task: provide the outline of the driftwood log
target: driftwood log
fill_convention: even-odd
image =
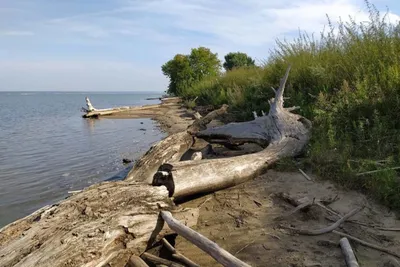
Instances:
[[[343,238],[341,238],[339,243],[342,250],[343,255],[345,256],[345,260],[348,267],[359,267],[356,257],[350,244],[348,239],[345,237]]]
[[[173,232],[163,221],[159,211],[171,211],[175,218],[187,226],[191,226],[197,223],[198,209],[179,210],[170,197],[179,198],[217,190],[243,182],[264,170],[268,165],[281,158],[297,155],[302,150],[309,139],[311,123],[301,116],[290,112],[292,109],[283,108],[283,93],[290,69],[288,69],[274,98],[270,102],[270,110],[267,116],[259,117],[250,122],[234,123],[206,130],[206,124],[227,111],[226,105],[195,121],[186,131],[168,137],[152,148],[137,163],[124,181],[114,182],[106,182],[91,186],[73,195],[57,204],[45,207],[28,216],[0,229],[0,267],[23,266],[86,266],[132,266],[137,258],[131,255],[140,256],[166,235]],[[196,138],[202,138],[211,143],[218,143],[228,145],[239,145],[247,142],[261,144],[265,149],[253,154],[221,159],[205,159],[181,161],[182,156],[193,144]],[[85,117],[95,117],[122,111],[118,109],[101,110],[95,109],[88,99]],[[235,266],[248,266],[238,259]],[[138,107],[137,109],[150,109],[153,107]]]
[[[132,254],[141,255],[154,242],[159,241],[167,232],[172,233],[168,228],[162,228],[162,222],[159,218],[160,209],[176,210],[175,216],[189,225],[194,226],[197,222],[198,210],[194,209],[186,210],[177,210],[173,203],[168,197],[168,193],[165,188],[129,182],[107,182],[94,185],[58,204],[47,207],[0,230],[0,266],[103,266],[107,263],[113,262],[113,266],[125,266]]]
[[[153,185],[158,186],[165,185],[169,191],[170,195],[176,198],[183,198],[194,194],[211,192],[241,183],[265,170],[270,164],[282,158],[294,156],[300,153],[309,140],[310,136],[311,122],[302,116],[290,112],[290,108],[283,108],[283,93],[290,69],[288,68],[274,99],[270,101],[270,109],[267,116],[259,117],[252,121],[240,123],[232,123],[219,127],[199,131],[194,135],[211,143],[238,145],[245,143],[256,143],[267,148],[257,153],[229,158],[211,159],[196,161],[168,162],[160,166],[159,170],[154,176]]]
[[[160,166],[167,162],[179,162],[184,154],[191,148],[195,141],[193,134],[205,129],[206,129],[206,125],[219,116],[227,112],[228,106],[224,104],[220,109],[214,110],[205,116],[195,120],[192,125],[188,127],[186,131],[173,134],[169,136],[152,147],[150,149],[142,158],[137,161],[127,176],[125,180],[130,181],[143,181],[149,184],[152,184],[154,176]]]

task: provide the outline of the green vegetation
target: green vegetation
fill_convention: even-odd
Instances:
[[[391,24],[386,17],[379,14],[375,7],[366,2],[369,12],[369,21],[360,23],[354,21],[340,22],[336,28],[328,21],[329,30],[322,33],[318,39],[302,34],[293,42],[278,42],[265,64],[259,68],[237,68],[215,77],[202,79],[188,87],[179,94],[185,98],[198,98],[197,103],[220,105],[224,103],[230,104],[236,120],[251,119],[251,111],[268,111],[268,99],[274,96],[270,86],[277,86],[289,63],[292,67],[285,95],[291,98],[285,101],[287,106],[297,105],[301,107],[300,113],[313,121],[313,135],[304,163],[324,177],[334,180],[347,187],[364,191],[394,209],[400,210],[400,179],[397,171],[390,168],[400,166],[400,25]],[[373,170],[380,170],[373,173],[358,176],[356,174]]]
[[[255,65],[255,61],[250,57],[247,54],[239,52],[234,52],[236,53],[231,52],[224,56],[225,60],[223,66],[226,71],[229,71],[235,68],[250,67],[256,66]]]
[[[163,74],[167,76],[170,80],[170,83],[168,87],[168,93],[174,95],[182,95],[191,86],[196,83],[207,77],[216,77],[220,72],[221,63],[216,54],[211,53],[210,49],[204,47],[200,47],[191,50],[191,54],[187,55],[177,54],[174,58],[163,65],[162,68]]]

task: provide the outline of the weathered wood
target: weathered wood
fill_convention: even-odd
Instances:
[[[119,107],[104,109],[95,109],[91,111],[88,112],[81,117],[86,118],[95,118],[100,116],[104,116],[111,115],[116,113],[120,113],[125,111],[129,111],[130,113],[131,114],[135,112],[135,111],[139,112],[143,112],[144,111],[149,110],[160,107],[160,104],[156,104],[154,105],[137,106],[129,107],[130,106]]]
[[[133,255],[129,258],[129,260],[126,267],[149,267],[139,256]]]
[[[155,264],[162,264],[157,266],[159,266],[163,265],[173,267],[184,267],[183,265],[173,262],[169,260],[164,259],[146,252],[141,255],[142,258]]]
[[[165,248],[166,248],[171,252],[172,256],[172,257],[185,264],[185,266],[190,267],[198,267],[200,266],[179,252],[164,238],[161,240]]]
[[[368,242],[345,233],[335,230],[332,231],[332,232],[339,235],[343,237],[347,237],[347,238],[356,242],[367,247],[383,252],[396,257],[399,258],[400,258],[400,253],[392,251],[390,249],[379,246]]]
[[[152,184],[154,175],[160,166],[166,162],[178,162],[185,153],[194,143],[194,138],[192,134],[206,128],[206,125],[219,116],[227,112],[228,105],[224,105],[219,109],[215,110],[195,121],[188,127],[187,131],[176,133],[169,136],[150,148],[150,150],[142,157],[137,161],[125,179],[127,181],[143,181],[149,184]]]
[[[268,146],[263,150],[254,154],[244,155],[235,157],[196,161],[168,162],[160,166],[159,170],[154,176],[153,185],[164,185],[168,188],[170,195],[177,198],[184,197],[198,193],[204,193],[211,192],[241,183],[264,171],[268,165],[284,157],[294,156],[300,153],[309,140],[311,124],[308,120],[299,115],[290,113],[283,106],[283,92],[289,70],[289,68],[276,94],[276,98],[270,101],[271,108],[267,116],[259,117],[252,121],[240,123],[234,123],[201,131],[196,134],[197,137],[202,138],[211,143],[218,143],[227,145],[239,145],[247,142],[259,144],[263,146]]]
[[[235,257],[225,250],[220,247],[215,243],[190,228],[174,218],[170,212],[166,211],[161,211],[161,216],[171,229],[213,257],[213,258],[224,266],[235,267],[249,267],[251,266]]]
[[[345,260],[348,267],[359,267],[359,265],[356,258],[351,246],[347,238],[345,237],[344,237],[340,239],[340,246],[342,250],[343,255],[345,256]]]
[[[140,255],[152,244],[158,241],[166,234],[172,233],[171,229],[162,226],[162,221],[159,217],[160,209],[176,210],[175,216],[179,217],[190,225],[196,225],[198,214],[198,209],[184,210],[177,210],[173,203],[168,197],[168,191],[164,188],[135,183],[123,182],[106,182],[89,187],[81,193],[72,196],[56,205],[46,207],[31,215],[5,227],[0,232],[0,267],[22,266],[26,267],[35,266],[47,267],[66,266],[101,266],[112,262],[112,266],[125,266],[132,254]]]
[[[186,132],[178,132],[180,133],[173,134],[169,136],[150,148],[145,155],[140,158],[134,165],[128,174],[125,180],[128,181],[143,181],[149,184],[152,183],[154,174],[156,173],[159,167],[166,162],[175,162],[179,161],[184,153],[193,145],[194,141],[193,137]]]
[[[287,229],[290,229],[296,232],[297,233],[304,235],[308,235],[312,236],[315,235],[319,235],[331,232],[337,228],[345,221],[349,218],[353,216],[357,213],[363,209],[363,207],[359,208],[357,208],[352,210],[341,218],[331,225],[327,227],[320,229],[314,230],[298,229],[290,227]]]

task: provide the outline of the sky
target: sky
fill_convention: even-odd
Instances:
[[[239,51],[247,53],[259,63],[266,59],[277,38],[290,40],[298,35],[299,30],[319,34],[327,23],[326,14],[335,22],[339,19],[346,20],[351,16],[359,21],[368,20],[366,6],[362,0],[0,0],[0,91],[165,91],[169,81],[161,73],[161,65],[172,58],[176,53],[189,54],[191,48],[202,46],[208,47],[222,59],[226,53]],[[396,0],[373,0],[369,1],[384,13],[389,8],[391,21],[400,18],[400,2]]]

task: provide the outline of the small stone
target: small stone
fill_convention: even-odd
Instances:
[[[84,211],[84,215],[85,214],[90,217],[94,216],[93,215],[93,212],[91,208],[92,207],[86,207]]]
[[[86,235],[88,236],[87,237],[91,238],[95,236],[95,233],[90,233]]]

